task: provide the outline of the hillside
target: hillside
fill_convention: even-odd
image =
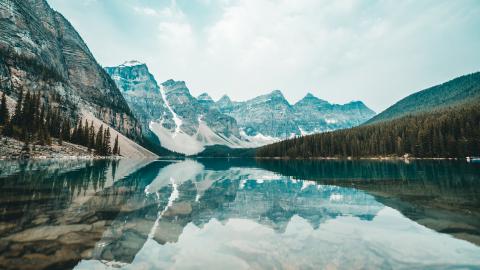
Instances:
[[[480,100],[480,72],[476,72],[468,75],[465,75],[439,85],[429,88],[413,94],[399,101],[381,113],[366,122],[366,124],[370,124],[399,118],[406,115],[432,111],[457,105],[474,100]]]

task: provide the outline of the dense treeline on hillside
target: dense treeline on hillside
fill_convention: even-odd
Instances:
[[[60,145],[65,141],[84,146],[93,151],[95,154],[103,156],[114,155],[120,155],[120,149],[117,136],[112,150],[110,142],[111,136],[109,127],[104,129],[102,125],[97,131],[94,127],[92,123],[80,121],[73,128],[69,118],[64,118],[61,114],[59,109],[42,104],[40,94],[36,93],[32,95],[29,91],[24,95],[22,90],[20,93],[12,116],[10,116],[7,106],[5,93],[3,93],[0,104],[0,128],[3,135],[21,140],[27,145],[31,144],[48,145],[52,144],[52,138],[57,138]]]
[[[295,138],[265,146],[257,150],[257,157],[288,157],[293,158],[350,157],[401,156],[407,154],[416,157],[460,157],[480,155],[480,102],[476,101],[472,103],[439,111],[403,117],[395,120],[336,131]]]

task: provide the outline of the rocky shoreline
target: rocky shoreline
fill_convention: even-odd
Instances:
[[[106,157],[95,155],[92,151],[85,147],[67,142],[63,142],[60,146],[59,140],[52,138],[52,145],[41,145],[31,144],[26,146],[24,142],[8,137],[0,136],[1,147],[0,148],[0,160],[38,159],[95,159],[116,158],[120,157]]]

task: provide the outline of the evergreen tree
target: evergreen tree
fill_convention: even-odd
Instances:
[[[119,151],[118,138],[118,134],[115,139],[114,146],[112,151],[113,155],[119,155]]]
[[[105,130],[104,135],[104,152],[103,150],[104,155],[108,156],[112,154],[111,151],[111,147],[110,142],[111,136],[109,127],[108,126]]]
[[[93,121],[92,121],[90,126],[89,135],[89,148],[91,149],[95,149],[95,129],[93,125]]]
[[[85,123],[83,135],[82,141],[81,145],[85,146],[89,148],[90,131],[90,129],[89,124],[87,119],[86,118]]]
[[[19,125],[21,120],[22,109],[23,97],[23,90],[20,90],[14,112],[12,119],[12,124],[15,125]]]
[[[27,93],[23,101],[23,104],[21,112],[19,124],[18,124],[23,130],[25,134],[29,132],[30,132],[30,126],[28,122],[33,120],[31,115],[32,109],[32,103],[30,91],[27,91]]]
[[[6,103],[6,99],[5,92],[3,92],[0,104],[0,125],[6,125],[9,121],[9,113],[8,108]]]
[[[66,120],[62,121],[62,134],[63,140],[68,141],[72,140],[71,139],[70,129],[71,130],[70,122],[67,118]]]
[[[96,135],[95,148],[96,153],[99,155],[104,155],[103,136],[103,124],[102,124],[99,129],[99,130]]]
[[[80,119],[78,123],[77,130],[77,135],[75,139],[75,143],[81,145],[83,145],[84,131],[83,127],[83,123],[81,119]]]

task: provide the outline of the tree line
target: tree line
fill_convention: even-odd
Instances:
[[[120,148],[117,135],[115,139],[113,149],[110,142],[111,138],[110,128],[101,126],[97,131],[92,122],[79,120],[77,124],[72,127],[69,117],[63,117],[60,110],[56,108],[42,104],[40,93],[34,93],[32,94],[28,91],[25,95],[21,89],[12,117],[10,114],[7,105],[5,92],[3,94],[0,103],[0,125],[2,128],[2,135],[20,140],[27,144],[52,145],[52,138],[58,139],[58,143],[62,145],[64,141],[84,146],[98,155],[104,156],[115,155],[120,155]]]
[[[257,157],[318,158],[325,157],[354,157],[402,156],[406,154],[421,158],[446,158],[450,157],[455,158],[480,155],[480,102],[476,101],[472,103],[432,112],[406,116],[399,119],[347,129],[294,138],[259,148],[256,153]]]

